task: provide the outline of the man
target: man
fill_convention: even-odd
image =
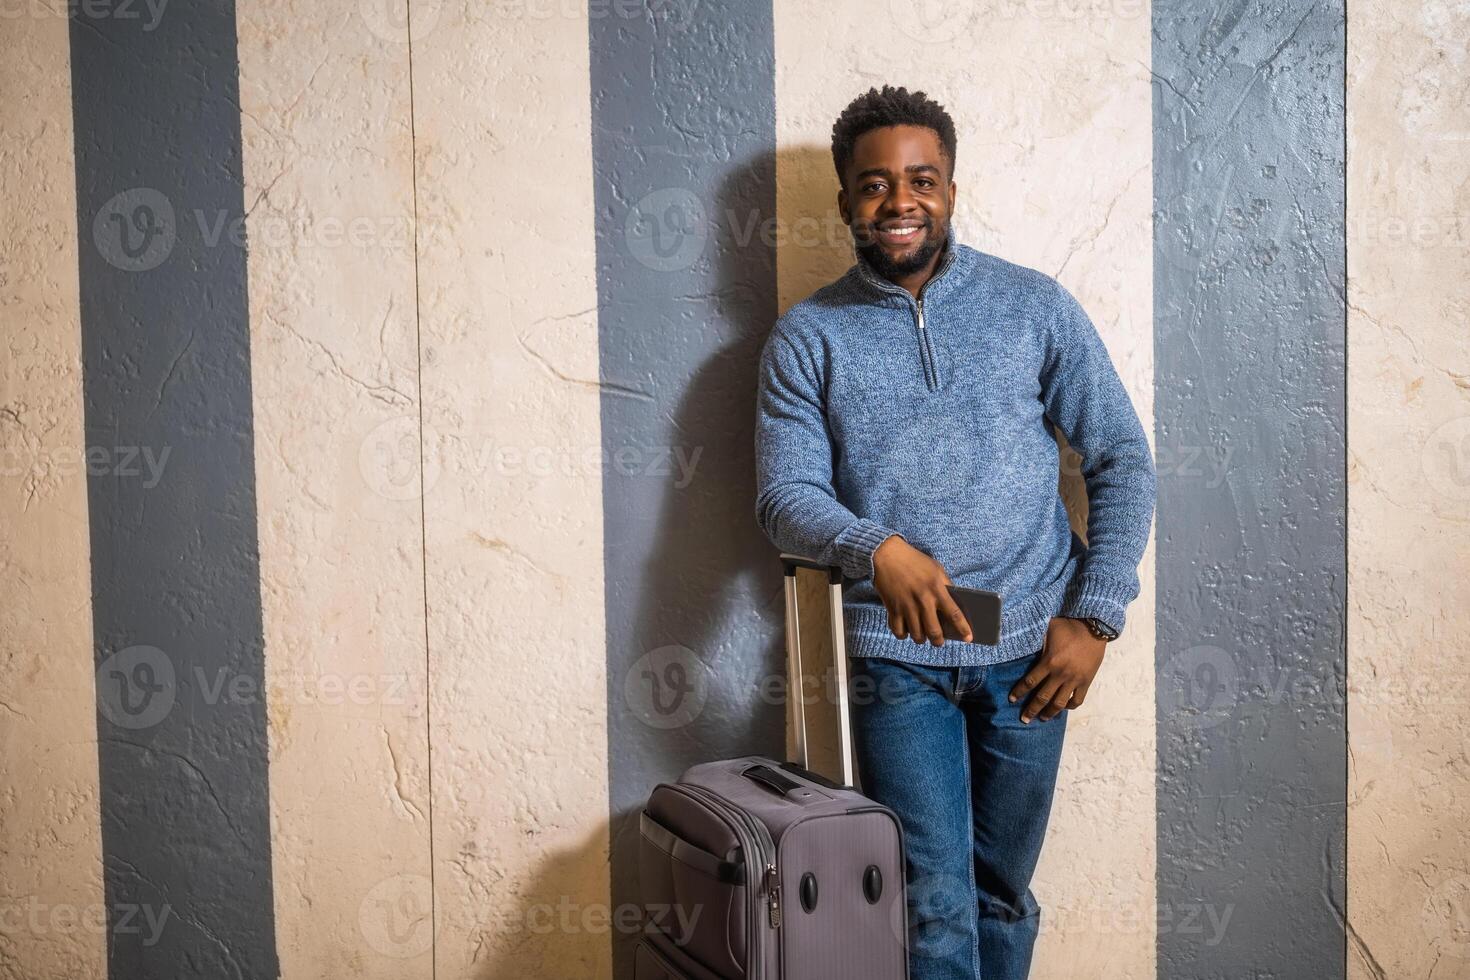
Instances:
[[[1139,587],[1137,570],[1151,530],[1156,482],[1146,435],[1097,331],[1073,297],[1052,278],[957,243],[952,230],[956,136],[949,114],[922,93],[886,86],[853,100],[833,126],[832,152],[840,184],[838,207],[854,238],[858,261],[841,277],[781,315],[762,351],[757,410],[758,523],[777,547],[841,566],[850,582],[844,598],[857,758],[863,790],[899,814],[907,843],[912,980],[1025,978],[1041,916],[1029,886],[1047,825],[1068,710],[1079,709]],[[1089,503],[1088,544],[1072,533],[1058,489],[1059,452],[1054,429],[1081,455]],[[1000,592],[1004,609],[999,645],[980,645],[945,586],[950,583]],[[945,640],[945,620],[965,640]]]

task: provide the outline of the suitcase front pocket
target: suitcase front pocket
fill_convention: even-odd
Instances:
[[[664,934],[678,949],[719,976],[745,976],[746,924],[746,865],[709,852],[672,831],[646,812],[640,813],[640,886],[647,928]]]
[[[635,952],[635,980],[721,980],[716,975],[704,969],[676,949],[670,947],[665,938],[649,936],[640,940]]]

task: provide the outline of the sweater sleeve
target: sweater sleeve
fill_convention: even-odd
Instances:
[[[873,575],[872,554],[883,541],[897,532],[854,514],[837,499],[833,485],[833,451],[824,406],[823,386],[816,357],[793,342],[778,325],[763,347],[759,368],[755,438],[757,479],[756,518],[761,530],[782,551],[803,555],[827,564],[840,566],[846,578],[860,580]]]
[[[1156,495],[1156,474],[1147,438],[1130,398],[1093,323],[1069,291],[1057,285],[1058,296],[1046,339],[1046,352],[1040,380],[1045,412],[1080,456],[1088,500],[1088,546],[1067,589],[1059,615],[1074,618],[1095,617],[1121,632],[1127,606],[1140,592],[1138,569],[1151,533]]]

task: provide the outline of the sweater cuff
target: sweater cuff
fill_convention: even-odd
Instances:
[[[1057,615],[1061,617],[1082,619],[1095,617],[1121,634],[1126,620],[1126,607],[1138,593],[1129,584],[1087,575],[1079,575],[1070,583],[1064,594],[1062,605]]]
[[[888,538],[898,533],[865,518],[860,518],[841,532],[834,542],[837,552],[838,562],[847,578],[857,580],[870,578],[874,572],[872,560],[873,552]]]

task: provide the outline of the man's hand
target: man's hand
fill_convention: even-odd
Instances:
[[[1065,708],[1079,708],[1083,703],[1090,685],[1101,665],[1107,641],[1094,636],[1085,623],[1078,619],[1055,617],[1050,620],[1042,651],[1026,674],[1011,690],[1009,700],[1014,703],[1031,692],[1031,696],[1023,706],[1020,720],[1025,724],[1038,715],[1044,722],[1053,718]]]
[[[947,589],[951,579],[942,565],[895,533],[887,538],[873,553],[873,584],[887,610],[890,628],[897,638],[911,638],[919,646],[927,640],[937,647],[945,642],[940,617],[950,620],[967,643],[973,640],[973,633],[961,610]]]

